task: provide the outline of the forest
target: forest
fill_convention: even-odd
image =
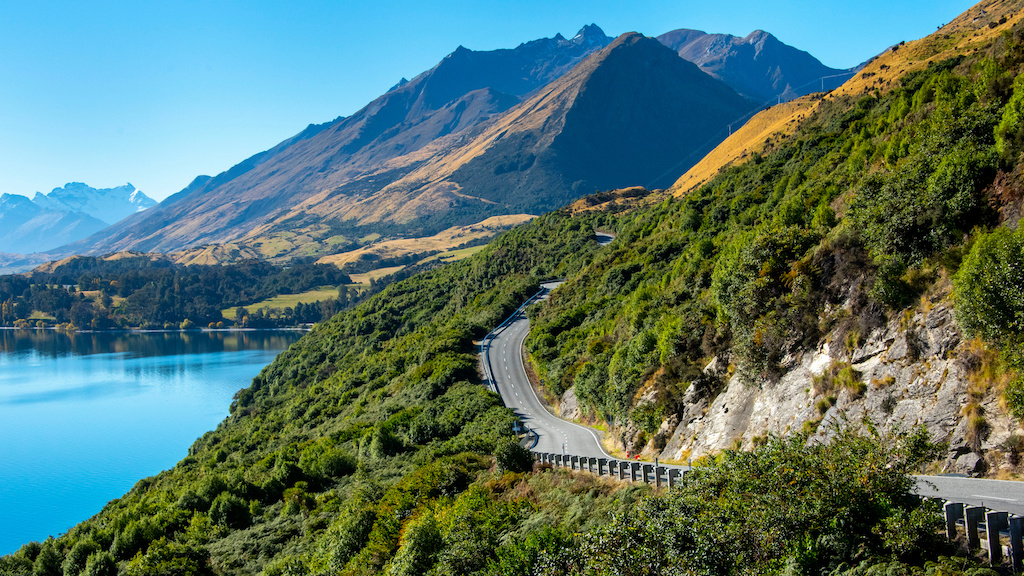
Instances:
[[[352,280],[335,266],[298,260],[285,267],[254,259],[225,265],[181,265],[143,255],[134,255],[116,259],[75,257],[47,271],[37,270],[25,275],[0,275],[0,325],[21,327],[64,325],[75,329],[172,328],[203,327],[225,323],[222,310],[255,303],[279,294],[293,294],[324,286],[339,287],[339,298],[321,304],[297,306],[276,319],[253,317],[247,326],[265,327],[316,322],[332,315],[349,304],[356,294],[345,287]]]

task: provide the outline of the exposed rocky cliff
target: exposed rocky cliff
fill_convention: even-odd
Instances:
[[[655,435],[646,434],[633,426],[617,432],[616,447],[651,457],[683,462],[733,447],[748,449],[772,435],[783,435],[800,430],[813,431],[811,441],[827,439],[836,427],[868,420],[880,428],[924,425],[934,439],[950,444],[945,460],[935,464],[936,472],[990,475],[1016,470],[1019,441],[1024,431],[1001,405],[993,383],[986,383],[980,371],[986,352],[978,342],[964,339],[947,302],[907,313],[888,322],[851,348],[832,338],[798,356],[788,358],[780,379],[747,384],[722,357],[713,359],[704,370],[705,379],[692,383],[684,397],[685,410],[664,420]],[[563,417],[586,418],[579,409],[572,389],[563,394],[560,410]]]

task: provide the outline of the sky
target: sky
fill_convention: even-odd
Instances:
[[[837,68],[853,67],[898,42],[924,37],[971,6],[971,1],[814,0],[721,0],[697,2],[686,0],[518,0],[429,2],[425,0],[327,1],[112,1],[0,0],[0,192],[32,196],[77,180],[101,189],[131,183],[158,201],[182,189],[198,174],[214,175],[314,124],[352,114],[398,82],[429,69],[459,45],[476,50],[511,48],[525,41],[556,35],[572,36],[585,24],[596,23],[611,37],[634,30],[652,37],[681,27],[743,36],[759,28]]]

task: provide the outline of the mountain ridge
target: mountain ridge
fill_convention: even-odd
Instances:
[[[153,207],[158,204],[129,183],[115,188],[97,189],[80,182],[70,182],[63,187],[55,188],[47,195],[37,191],[33,199],[20,195],[6,194],[0,195],[0,252],[14,254],[26,254],[43,252],[89,236],[129,216]]]
[[[626,186],[666,187],[729,132],[724,127],[744,118],[743,112],[715,117],[724,133],[716,137],[701,125],[702,142],[683,150],[661,129],[672,122],[654,122],[622,101],[617,116],[639,121],[665,139],[656,145],[636,136],[645,129],[602,134],[580,122],[558,139],[554,124],[537,131],[531,126],[497,137],[492,126],[516,124],[506,116],[529,100],[542,105],[541,93],[569,73],[589,55],[613,42],[598,26],[589,23],[568,41],[562,35],[525,42],[515,48],[478,52],[459,46],[432,68],[409,80],[404,80],[357,112],[322,124],[311,124],[297,135],[243,161],[217,176],[199,178],[144,217],[133,218],[84,240],[61,248],[54,256],[76,253],[94,254],[122,250],[171,252],[220,243],[242,243],[267,258],[286,258],[296,255],[325,255],[372,233],[395,237],[427,236],[454,225],[465,225],[498,214],[531,213],[552,209],[587,193]],[[672,104],[634,91],[633,98],[656,108]],[[589,105],[589,117],[603,125],[609,125],[596,103]],[[753,34],[747,37],[762,47],[775,37]],[[653,87],[661,81],[637,76],[629,80]],[[560,118],[561,111],[537,110],[541,118]],[[604,157],[587,163],[582,148]],[[688,31],[689,36],[721,39],[732,38]],[[725,97],[734,112],[740,108],[732,97]],[[625,163],[638,168],[627,178]],[[726,58],[726,67],[743,58]],[[690,120],[699,123],[705,118],[696,114]],[[665,159],[676,153],[674,163]]]

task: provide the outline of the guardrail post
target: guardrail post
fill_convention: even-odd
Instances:
[[[611,475],[608,469],[608,460],[605,458],[598,458],[598,475],[600,476]]]
[[[626,474],[629,470],[631,464],[627,461],[618,461],[619,475],[619,479],[623,481],[626,477]]]
[[[677,479],[680,475],[680,470],[672,468],[668,470],[668,486],[670,490],[675,486]]]
[[[629,464],[630,474],[630,480],[635,483],[637,480],[637,473],[640,466],[639,462],[632,462],[632,460]]]
[[[577,470],[581,470],[582,468],[580,464],[580,456],[570,456],[570,468],[575,471]]]
[[[1000,531],[1008,526],[1008,513],[999,511],[990,511],[986,513],[986,538],[990,565],[994,566],[1002,561],[1002,548],[1000,536]]]
[[[560,468],[564,466],[565,462],[565,458],[564,455],[559,454],[555,454],[555,466]]]
[[[1024,516],[1014,516],[1009,519],[1010,551],[1010,555],[1014,571],[1019,573],[1024,567]]]
[[[666,468],[659,466],[655,466],[655,485],[660,488],[662,484],[661,480],[662,476],[666,469]]]
[[[647,484],[651,484],[652,480],[648,474],[655,468],[652,464],[642,464],[641,467],[643,477],[643,481]]]
[[[598,458],[592,456],[589,460],[589,470],[591,473],[595,473],[599,474],[599,463]]]
[[[964,510],[967,538],[969,548],[980,548],[980,543],[979,529],[981,521],[985,518],[985,507],[964,505]]]
[[[951,541],[956,539],[957,534],[957,521],[964,518],[964,506],[960,503],[947,501],[944,505],[944,513],[947,539]]]

